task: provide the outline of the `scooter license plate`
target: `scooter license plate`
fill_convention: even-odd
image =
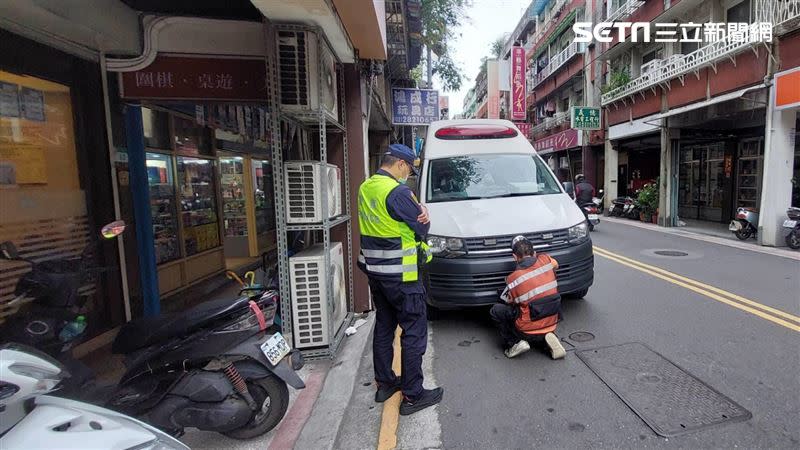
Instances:
[[[600,220],[598,214],[588,214],[588,217],[590,221]]]
[[[276,333],[263,343],[260,348],[272,365],[276,365],[290,352],[290,348],[286,340],[280,333]]]
[[[783,223],[783,227],[788,228],[793,228],[796,226],[798,221],[794,220],[785,220]]]

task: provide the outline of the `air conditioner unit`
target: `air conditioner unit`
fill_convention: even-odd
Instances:
[[[290,161],[285,163],[286,213],[287,224],[321,223],[326,214],[329,219],[342,215],[341,174],[339,168],[334,165],[310,161]],[[327,212],[323,211],[323,184],[327,184]]]
[[[339,122],[338,97],[338,84],[336,66],[336,59],[324,40],[321,41],[316,32],[281,30],[278,34],[279,59],[278,63],[280,86],[281,109],[289,113],[309,113],[318,111],[321,107],[334,121]],[[314,115],[308,115],[308,120],[316,120]],[[320,63],[323,77],[320,80]]]
[[[341,242],[330,242],[330,266],[325,268],[324,245],[317,244],[289,258],[291,286],[293,327],[295,347],[300,349],[318,347],[329,345],[331,337],[336,335],[344,323],[348,311],[347,296],[345,281],[343,248]],[[332,280],[332,295],[328,295],[328,279]]]

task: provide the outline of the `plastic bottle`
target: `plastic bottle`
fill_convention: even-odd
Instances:
[[[85,316],[81,315],[74,320],[68,323],[62,330],[59,335],[59,339],[63,342],[67,342],[71,341],[83,333],[87,325]]]

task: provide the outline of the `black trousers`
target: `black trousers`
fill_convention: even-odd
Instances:
[[[393,341],[398,324],[402,330],[401,339],[402,350],[401,355],[402,366],[401,381],[403,395],[413,400],[423,393],[423,383],[422,360],[427,347],[427,313],[424,289],[420,283],[405,283],[398,281],[385,281],[371,278],[369,283],[376,312],[376,320],[373,339],[373,361],[376,381],[381,384],[394,384],[398,379],[392,368],[394,353]]]
[[[544,335],[527,335],[518,331],[516,327],[515,322],[519,315],[519,308],[515,305],[498,303],[492,306],[490,313],[491,318],[497,327],[503,340],[504,349],[508,349],[521,340],[525,340],[534,345],[541,346],[544,341]]]

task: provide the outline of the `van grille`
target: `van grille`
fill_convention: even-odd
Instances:
[[[466,239],[465,243],[467,250],[467,257],[511,256],[511,242],[516,235],[505,235],[492,237],[470,238]],[[569,246],[568,237],[569,233],[567,229],[524,234],[531,241],[537,251],[552,251],[562,249]]]

